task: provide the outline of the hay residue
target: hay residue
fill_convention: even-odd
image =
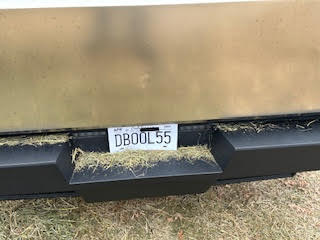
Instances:
[[[10,137],[0,138],[0,147],[5,146],[27,146],[25,145],[32,146],[36,146],[51,145],[63,143],[67,142],[69,139],[68,135],[64,134],[53,134],[49,135],[40,135],[26,136],[22,136]]]
[[[221,131],[226,132],[234,132],[238,131],[249,132],[253,132],[260,133],[266,131],[282,130],[286,129],[290,129],[294,128],[303,131],[310,131],[315,126],[319,126],[319,119],[313,119],[315,120],[293,121],[294,120],[273,123],[264,121],[256,121],[250,122],[234,123],[236,122],[230,123],[221,123],[217,124],[214,128]]]
[[[268,130],[283,129],[286,127],[270,123],[258,123],[250,122],[248,123],[238,123],[222,124],[224,123],[218,124],[216,125],[216,129],[220,130],[224,132],[228,132],[243,131],[249,132],[251,131],[259,133]]]
[[[74,149],[72,156],[72,160],[75,165],[75,173],[84,169],[92,169],[94,170],[99,167],[106,169],[114,167],[120,167],[125,169],[132,170],[139,168],[149,168],[155,165],[159,162],[167,162],[171,159],[180,160],[185,159],[192,163],[198,160],[211,161],[215,161],[213,156],[207,146],[193,146],[189,147],[181,147],[176,151],[160,151],[134,150],[129,150],[112,154],[108,152],[107,153],[89,152],[85,152],[78,148]]]

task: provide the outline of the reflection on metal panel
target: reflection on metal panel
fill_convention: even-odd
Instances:
[[[238,2],[242,2],[263,1],[261,0],[84,0],[49,0],[0,0],[0,9],[19,9],[42,8],[50,8],[83,7],[102,7],[109,6],[107,7],[124,6],[150,6],[167,5],[196,4],[215,3]]]
[[[320,1],[284,1],[164,6],[91,8],[0,10],[0,132],[13,131],[70,128],[86,128],[179,121],[191,121],[235,117],[290,113],[314,112],[320,110]]]

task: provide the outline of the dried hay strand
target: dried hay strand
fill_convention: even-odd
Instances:
[[[67,134],[51,134],[49,135],[44,135],[24,136],[20,136],[10,137],[0,138],[0,147],[5,146],[10,146],[8,147],[17,146],[36,146],[51,145],[63,143],[64,143],[70,140]]]
[[[215,124],[215,129],[220,130],[224,132],[234,132],[238,131],[249,132],[254,132],[258,133],[266,131],[281,130],[285,129],[294,128],[304,131],[308,131],[312,129],[313,126],[319,126],[319,119],[313,119],[315,120],[307,121],[308,120],[302,121],[296,121],[278,122],[277,124],[263,121],[259,121],[242,123],[220,123],[216,125]]]
[[[247,123],[237,123],[223,124],[225,123],[217,124],[215,128],[224,132],[246,131],[253,131],[257,133],[259,133],[268,130],[283,129],[286,127],[270,123],[257,123],[251,122]]]
[[[167,162],[171,159],[180,160],[185,159],[192,163],[196,161],[201,159],[201,160],[210,162],[215,161],[213,156],[210,151],[208,147],[203,145],[199,145],[199,146],[181,147],[176,151],[164,151],[162,150],[158,151],[136,150],[129,150],[112,154],[108,152],[104,153],[94,152],[85,152],[77,147],[72,154],[72,162],[74,163],[75,167],[74,171],[76,172],[80,171],[84,169],[91,169],[95,170],[98,166],[102,168],[107,169],[114,167],[120,167],[131,170],[138,168],[144,167],[149,168],[155,165],[159,162]]]

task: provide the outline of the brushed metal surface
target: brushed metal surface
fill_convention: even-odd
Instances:
[[[148,6],[171,5],[179,5],[196,4],[215,3],[238,2],[243,2],[264,1],[262,0],[66,0],[68,1],[62,0],[0,0],[0,9],[21,9],[44,8],[49,8],[84,7],[104,7],[133,6]]]
[[[89,128],[152,123],[205,120],[222,118],[276,114],[315,112],[320,111],[320,1],[268,1],[233,3],[218,3],[193,5],[121,7],[67,8],[0,10],[0,132],[68,128]]]

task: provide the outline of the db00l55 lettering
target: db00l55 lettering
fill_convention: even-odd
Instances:
[[[116,134],[114,135],[115,145],[116,147],[127,146],[131,145],[144,144],[170,144],[171,142],[171,134],[170,136],[171,131],[149,131],[151,132],[129,133]],[[151,135],[156,135],[154,136]]]

